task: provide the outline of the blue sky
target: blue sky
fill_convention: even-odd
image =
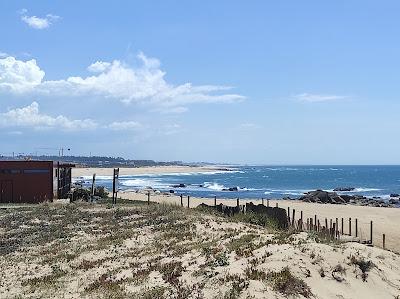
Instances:
[[[143,159],[272,164],[400,164],[399,82],[400,24],[398,1],[192,1],[116,1],[111,4],[99,1],[1,1],[0,7],[0,120],[1,154],[28,153],[57,154],[60,147],[71,148],[71,153],[77,155],[97,154]]]

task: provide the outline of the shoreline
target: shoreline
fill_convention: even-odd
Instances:
[[[233,168],[214,165],[208,166],[159,166],[137,167],[119,167],[119,175],[138,175],[161,174],[170,174],[193,173],[205,173],[223,171],[232,171],[235,169]],[[76,178],[84,176],[91,176],[95,173],[97,175],[108,176],[106,175],[113,176],[113,168],[97,168],[93,167],[85,168],[72,168],[72,177]]]
[[[341,218],[344,218],[344,233],[348,232],[349,228],[349,218],[351,218],[352,232],[354,236],[355,230],[355,219],[358,219],[358,236],[362,239],[369,239],[370,233],[370,221],[373,221],[373,244],[378,247],[382,247],[382,243],[383,233],[386,237],[386,248],[400,254],[400,232],[398,228],[400,225],[400,209],[394,207],[393,209],[382,207],[359,206],[350,204],[342,205],[303,202],[298,200],[276,199],[268,201],[271,207],[278,206],[285,209],[289,208],[292,215],[293,208],[296,212],[295,218],[299,219],[301,210],[303,213],[303,219],[312,218],[317,215],[318,219],[332,219],[335,223],[336,217],[341,223]],[[157,194],[151,191],[150,200],[153,202],[180,205],[180,196],[177,194],[167,194],[163,193]],[[118,191],[118,198],[132,200],[147,201],[147,191],[143,190],[139,191],[128,191]],[[210,198],[190,197],[189,204],[191,209],[203,203],[210,205],[214,205],[214,199]],[[217,198],[217,204],[222,203],[229,206],[236,206],[237,202],[236,199]],[[240,198],[241,205],[251,202],[259,205],[263,202],[259,199]],[[183,196],[183,205],[187,208],[187,196]],[[263,204],[267,205],[266,198]]]

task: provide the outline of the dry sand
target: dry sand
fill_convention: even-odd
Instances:
[[[400,208],[388,208],[372,207],[349,205],[333,205],[327,204],[307,203],[295,200],[270,200],[270,206],[274,206],[277,204],[281,207],[286,209],[290,206],[290,212],[292,217],[292,210],[295,209],[296,213],[295,217],[297,220],[300,216],[300,211],[303,211],[303,219],[317,216],[321,223],[325,222],[325,217],[334,221],[338,218],[339,222],[339,227],[341,227],[341,218],[344,218],[344,233],[348,233],[349,227],[349,218],[352,218],[352,234],[355,235],[355,219],[358,218],[358,236],[365,240],[370,238],[370,221],[373,221],[373,242],[375,246],[382,246],[383,233],[386,235],[386,248],[394,251],[400,253]],[[151,201],[178,204],[180,204],[180,197],[176,195],[164,194],[151,194]],[[133,191],[119,192],[121,198],[147,201],[147,195],[145,191],[137,192]],[[190,198],[190,207],[195,207],[202,203],[213,205],[215,199],[201,198]],[[236,200],[223,199],[219,199],[217,203],[222,203],[233,206],[236,205]],[[261,200],[240,199],[240,203],[245,204],[246,202],[261,203]],[[187,206],[187,197],[184,197],[184,205]],[[265,199],[265,205],[268,203]]]
[[[119,173],[121,175],[135,175],[152,174],[175,173],[184,173],[207,172],[213,172],[218,171],[227,170],[228,168],[216,166],[200,166],[196,167],[188,166],[158,166],[154,167],[144,167],[130,168],[124,167],[120,168]],[[112,176],[113,174],[113,168],[72,168],[72,177],[90,176],[94,174],[98,175],[107,176],[107,175]]]
[[[5,228],[0,233],[0,298],[102,298],[169,299],[282,298],[335,298],[392,299],[400,296],[400,256],[389,251],[356,243],[317,243],[312,235],[305,233],[293,234],[277,231],[243,222],[239,219],[228,218],[190,209],[161,205],[130,205],[122,204],[114,208],[108,205],[90,204],[53,204],[36,205],[14,210],[0,210],[0,226]],[[165,201],[167,197],[157,197]]]

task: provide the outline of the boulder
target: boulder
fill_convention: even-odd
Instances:
[[[172,188],[184,188],[187,186],[185,184],[181,183],[180,184],[172,185]]]
[[[391,198],[396,197],[400,197],[400,195],[396,193],[394,193],[390,194],[390,196]]]
[[[223,191],[238,191],[239,190],[238,187],[228,187],[230,188],[225,188],[221,190]]]

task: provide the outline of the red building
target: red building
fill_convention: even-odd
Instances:
[[[49,161],[0,161],[0,203],[37,203],[45,201],[51,201],[58,198],[66,198],[71,186],[71,168],[75,165]]]

